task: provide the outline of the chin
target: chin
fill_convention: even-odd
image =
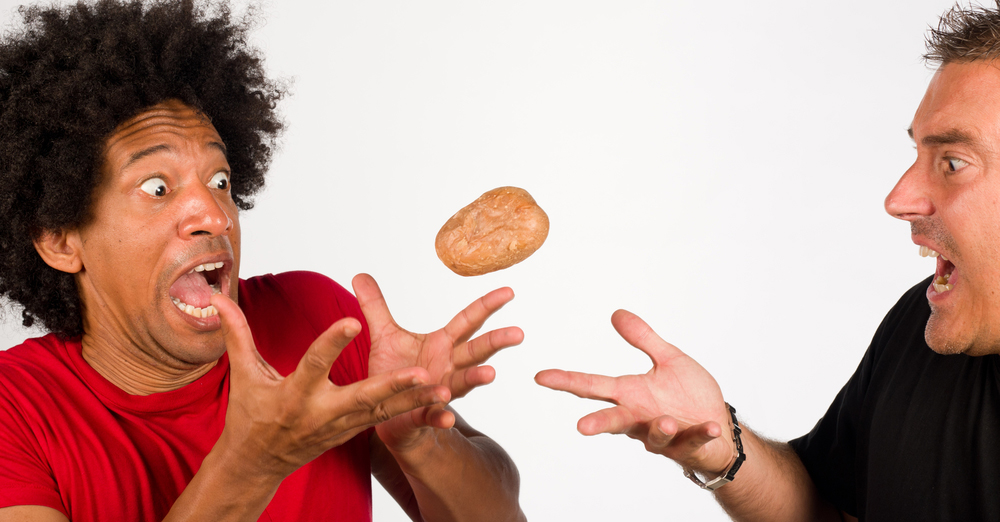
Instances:
[[[220,334],[217,339],[200,339],[193,341],[189,340],[185,342],[180,339],[175,339],[164,347],[172,357],[186,364],[197,366],[216,362],[226,351],[224,340],[223,340]]]
[[[934,352],[944,355],[964,354],[970,356],[981,356],[1000,353],[1000,339],[978,340],[965,339],[963,336],[946,332],[936,324],[932,316],[925,329],[925,342]]]
[[[190,354],[192,361],[197,364],[205,364],[217,361],[219,359],[226,353],[226,348],[223,340],[219,340],[219,342],[210,343],[200,346],[197,350]]]
[[[949,355],[962,353],[966,353],[971,347],[971,343],[966,341],[956,332],[952,332],[947,321],[942,319],[940,311],[931,309],[933,310],[925,328],[925,342],[934,352],[944,355]]]
[[[926,333],[925,336],[926,344],[935,352],[942,355],[951,355],[965,353],[968,348],[957,343],[944,340],[937,339]]]

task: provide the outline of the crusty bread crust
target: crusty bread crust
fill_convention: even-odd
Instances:
[[[459,275],[466,276],[480,275],[509,267],[524,260],[537,250],[546,239],[549,228],[549,218],[527,191],[516,187],[501,187],[486,192],[472,203],[460,210],[445,223],[437,235],[435,245],[437,255],[446,266]]]

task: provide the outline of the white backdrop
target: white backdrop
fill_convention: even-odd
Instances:
[[[532,380],[538,370],[555,367],[613,374],[645,372],[649,359],[617,337],[608,319],[616,307],[632,310],[711,370],[747,425],[774,439],[790,439],[809,430],[856,366],[882,316],[902,292],[934,270],[910,242],[908,226],[885,215],[881,201],[916,155],[905,131],[932,73],[920,60],[925,33],[952,0],[845,0],[838,2],[767,0],[594,1],[590,0],[339,1],[276,0],[264,7],[267,21],[255,34],[274,74],[294,79],[293,95],[281,106],[289,126],[265,192],[243,220],[243,276],[305,268],[327,274],[348,287],[354,273],[367,271],[377,278],[399,323],[414,330],[435,330],[469,302],[494,287],[510,285],[518,297],[487,326],[519,325],[526,332],[526,342],[495,357],[497,381],[454,404],[469,422],[504,445],[521,470],[523,508],[530,520],[728,520],[710,496],[686,481],[673,463],[644,452],[641,445],[622,436],[583,437],[574,430],[577,418],[604,405],[539,388]],[[476,278],[457,277],[436,260],[433,243],[437,230],[450,215],[486,190],[507,184],[529,190],[551,218],[550,238],[534,256],[510,269]],[[378,491],[374,515],[379,522],[407,520],[387,495]],[[12,313],[0,326],[0,349],[15,345],[26,336]],[[9,24],[17,1],[1,0],[0,15]]]

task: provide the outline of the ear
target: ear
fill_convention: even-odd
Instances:
[[[47,230],[33,240],[34,247],[46,264],[55,269],[72,274],[80,272],[83,267],[81,256],[81,244],[78,232],[74,230],[61,230],[55,231]]]

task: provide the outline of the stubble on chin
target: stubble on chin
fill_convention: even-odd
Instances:
[[[924,334],[925,342],[930,349],[939,354],[946,355],[955,354],[964,352],[966,347],[955,339],[952,339],[944,333],[943,322],[938,315],[938,312],[933,311],[926,325]]]
[[[960,335],[961,332],[949,335],[946,330],[946,320],[941,317],[939,312],[933,310],[925,328],[925,341],[928,347],[937,353],[943,355],[964,354],[970,356],[980,356],[992,354],[1000,354],[1000,338],[994,330],[990,329],[978,338],[966,338]]]

